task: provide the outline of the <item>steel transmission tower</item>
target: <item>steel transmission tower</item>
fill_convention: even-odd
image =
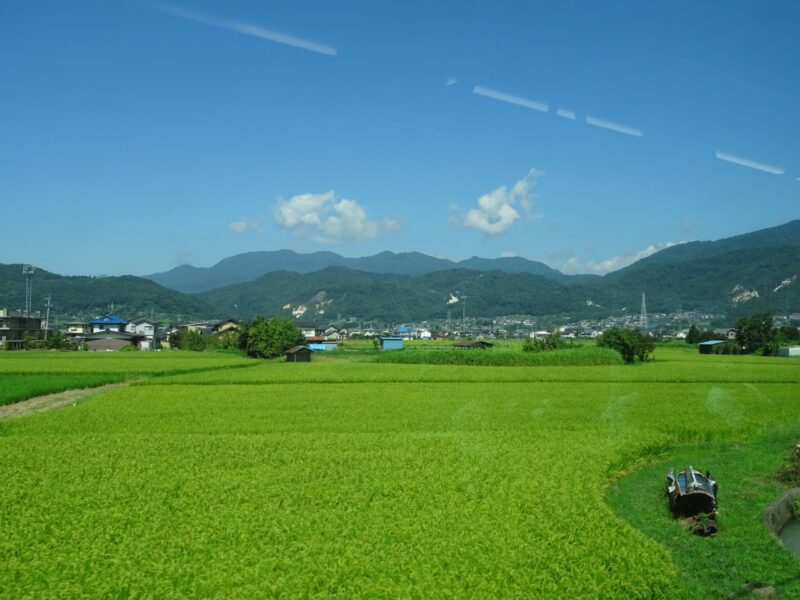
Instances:
[[[648,324],[647,312],[646,305],[646,297],[644,291],[642,294],[641,308],[640,325],[640,329],[646,329]]]

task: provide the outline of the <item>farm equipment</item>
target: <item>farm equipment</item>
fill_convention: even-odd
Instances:
[[[694,533],[705,536],[714,535],[717,531],[716,514],[718,508],[717,495],[718,484],[709,471],[704,475],[690,466],[676,474],[674,468],[670,469],[666,477],[666,492],[669,498],[670,508],[674,515],[683,518],[685,523]]]

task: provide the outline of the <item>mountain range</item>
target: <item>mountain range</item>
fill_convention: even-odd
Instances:
[[[67,277],[37,270],[34,288],[53,295],[57,311],[64,314],[104,313],[110,305],[126,316],[155,313],[177,319],[230,316],[244,319],[256,314],[285,315],[314,320],[335,320],[338,316],[397,321],[409,321],[463,314],[465,308],[470,315],[488,317],[517,314],[601,317],[624,311],[637,311],[644,291],[650,312],[703,311],[733,315],[760,310],[782,313],[800,311],[800,284],[796,281],[800,265],[800,219],[782,225],[720,240],[691,242],[667,248],[608,275],[567,275],[538,262],[516,257],[489,259],[475,257],[457,262],[413,252],[395,254],[386,252],[363,258],[346,258],[332,252],[301,254],[288,250],[253,252],[229,257],[206,269],[186,265],[142,278],[130,276],[101,278]],[[0,307],[19,307],[25,300],[20,265],[0,265]]]
[[[249,252],[226,258],[211,267],[178,266],[168,271],[144,276],[152,281],[178,291],[190,293],[207,291],[233,284],[251,281],[264,274],[281,271],[301,273],[309,273],[332,267],[340,267],[363,272],[417,276],[444,270],[465,269],[484,271],[498,270],[509,273],[527,273],[539,275],[564,283],[583,282],[600,278],[594,275],[566,275],[542,263],[519,257],[508,257],[488,259],[475,256],[458,262],[430,256],[417,252],[392,253],[387,251],[368,257],[350,258],[328,251],[303,254],[287,250]]]

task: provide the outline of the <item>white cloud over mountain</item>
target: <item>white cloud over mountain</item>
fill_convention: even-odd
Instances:
[[[377,221],[369,220],[365,209],[356,200],[344,199],[337,200],[334,190],[325,193],[315,194],[310,193],[297,195],[288,200],[279,200],[274,207],[274,217],[277,224],[284,228],[293,230],[300,235],[309,235],[319,241],[336,242],[370,240],[400,228],[399,221],[392,219]]]
[[[602,275],[614,271],[621,269],[639,260],[652,255],[661,250],[684,243],[686,242],[668,242],[662,243],[652,244],[641,250],[627,254],[615,256],[606,259],[582,261],[578,257],[574,256],[570,257],[559,267],[562,272],[570,274],[583,273]]]

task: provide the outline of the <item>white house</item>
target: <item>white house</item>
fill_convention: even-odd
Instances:
[[[158,322],[146,317],[140,317],[128,322],[125,328],[125,331],[145,338],[145,340],[152,341],[158,337]]]

